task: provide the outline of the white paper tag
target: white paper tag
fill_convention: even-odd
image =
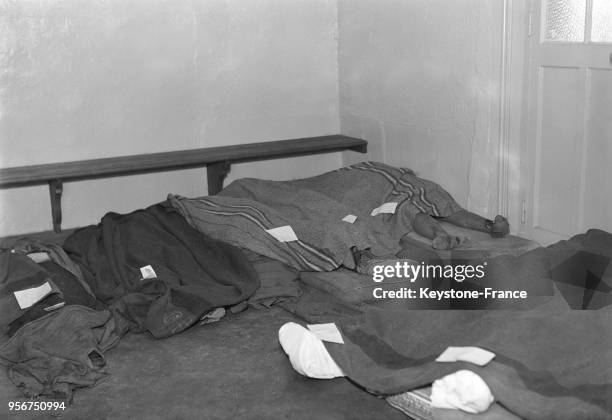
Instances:
[[[151,265],[146,265],[148,266],[141,267],[140,269],[142,277],[142,280],[147,279],[152,279],[157,278],[156,272],[154,270]]]
[[[318,338],[323,341],[326,341],[340,344],[344,344],[341,334],[337,327],[334,323],[326,323],[322,324],[317,324],[307,325],[308,329]]]
[[[397,202],[387,202],[376,208],[371,212],[371,216],[375,216],[382,213],[394,214],[396,210],[396,208],[398,204]]]
[[[28,257],[32,260],[37,263],[41,263],[43,262],[50,261],[50,256],[45,252],[33,252],[35,253],[31,253],[27,254],[27,258]]]
[[[350,214],[348,214],[341,220],[352,224],[356,221],[357,217],[357,216]]]
[[[30,307],[51,293],[52,290],[51,285],[47,282],[46,282],[40,286],[33,288],[26,289],[14,292],[14,295],[20,308],[25,309]]]
[[[296,235],[291,226],[288,225],[280,227],[267,230],[265,231],[277,239],[277,240],[281,242],[288,242],[297,241],[298,239]]]
[[[450,362],[463,361],[472,363],[480,366],[484,366],[490,362],[495,357],[495,353],[489,351],[478,347],[454,347],[450,346],[435,360],[438,362]]]

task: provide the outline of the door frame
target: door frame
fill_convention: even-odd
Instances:
[[[529,85],[529,76],[530,38],[537,35],[532,33],[532,9],[536,0],[504,0],[502,18],[502,39],[501,58],[498,157],[498,184],[497,205],[498,213],[506,216],[510,223],[512,234],[523,234],[526,211],[524,193],[522,186],[526,163],[521,158],[526,146],[525,136],[527,119],[525,114],[527,110],[528,98],[526,91]]]

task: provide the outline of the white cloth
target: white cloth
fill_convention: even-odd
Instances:
[[[279,329],[279,340],[283,349],[288,356],[293,368],[302,375],[319,379],[329,379],[345,376],[327,351],[323,342],[307,329],[293,322],[288,322]]]
[[[494,398],[489,388],[483,379],[475,373],[469,370],[461,370],[434,381],[430,398],[432,407],[456,409],[475,414],[483,412],[487,410],[494,400]]]

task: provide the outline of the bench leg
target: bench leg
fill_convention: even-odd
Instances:
[[[51,206],[53,228],[54,232],[59,233],[61,232],[62,215],[61,204],[61,199],[63,191],[63,184],[61,180],[50,180],[49,183],[49,187]]]
[[[230,171],[231,165],[229,161],[224,161],[212,163],[207,165],[208,195],[214,195],[221,191],[223,187],[224,180]]]
[[[353,147],[351,147],[347,150],[351,150],[359,153],[363,153],[363,154],[367,153],[367,143],[365,144]]]

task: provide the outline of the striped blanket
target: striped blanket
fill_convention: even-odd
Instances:
[[[399,238],[412,230],[412,221],[417,213],[422,212],[435,216],[447,216],[459,210],[459,206],[446,191],[433,182],[419,178],[410,169],[396,168],[376,162],[364,162],[310,178],[288,181],[271,181],[248,178],[237,180],[215,196],[192,198],[170,195],[169,200],[194,227],[212,237],[278,260],[301,271],[331,271],[343,264],[352,269],[353,263],[350,249],[353,245],[362,248],[371,247],[376,255],[391,255],[399,250]],[[284,237],[277,236],[279,228]]]

